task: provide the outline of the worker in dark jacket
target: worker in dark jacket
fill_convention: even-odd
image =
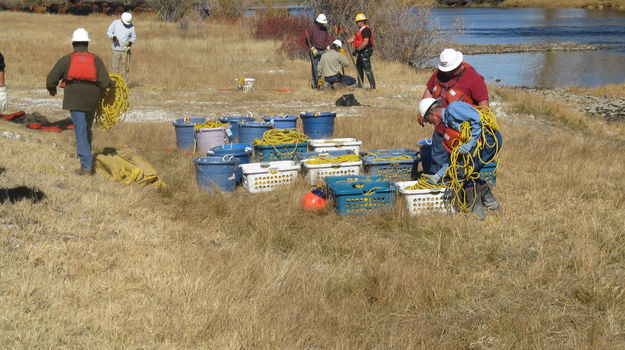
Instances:
[[[61,86],[65,85],[62,109],[69,110],[74,126],[77,153],[80,160],[80,168],[75,171],[77,175],[93,175],[93,158],[91,150],[92,133],[91,129],[100,98],[101,90],[114,85],[101,58],[88,52],[89,34],[84,28],[78,28],[73,32],[72,41],[74,52],[60,58],[47,76],[46,86],[51,96],[55,96],[57,92],[57,84],[62,81]]]
[[[328,50],[329,46],[333,39],[331,37],[327,27],[328,21],[325,14],[319,14],[315,20],[315,23],[306,29],[305,33],[307,45],[309,46],[312,69],[312,88],[319,88],[318,83],[318,72],[317,70],[319,62],[324,52]]]

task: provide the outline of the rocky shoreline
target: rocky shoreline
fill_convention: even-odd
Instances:
[[[593,118],[601,118],[607,121],[614,122],[625,122],[625,97],[620,98],[596,95],[592,95],[574,92],[564,89],[533,88],[523,87],[519,87],[518,89],[535,93],[543,96],[547,98],[569,106],[572,108]]]
[[[524,52],[558,51],[579,51],[598,50],[607,48],[609,45],[601,45],[583,44],[567,42],[568,43],[554,43],[532,44],[500,44],[478,45],[454,44],[450,44],[450,46],[466,54],[472,55],[483,54],[519,53]]]

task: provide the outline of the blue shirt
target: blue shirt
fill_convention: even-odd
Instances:
[[[130,48],[128,44],[129,43],[135,44],[136,36],[134,25],[131,24],[127,26],[122,23],[121,20],[117,19],[112,22],[109,27],[107,31],[107,35],[110,39],[117,38],[117,41],[113,41],[112,49],[116,51],[125,51]]]
[[[472,138],[466,143],[470,144],[472,149],[476,146],[480,136],[481,136],[481,118],[479,112],[474,107],[467,103],[462,101],[456,101],[451,103],[445,108],[442,109],[442,121],[445,126],[456,130],[460,130],[460,125],[466,121],[471,124]],[[437,173],[438,175],[443,176],[450,164],[447,161]]]

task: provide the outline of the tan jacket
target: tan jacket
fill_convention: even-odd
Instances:
[[[328,77],[333,76],[339,74],[344,74],[344,68],[348,68],[349,64],[348,58],[335,50],[331,49],[323,54],[319,62],[318,67],[318,77]]]

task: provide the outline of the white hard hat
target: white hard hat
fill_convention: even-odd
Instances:
[[[337,40],[335,40],[331,43],[339,47],[342,47],[342,43],[341,40],[335,39]]]
[[[84,28],[77,28],[73,33],[71,42],[88,42],[90,41],[88,33]]]
[[[123,24],[128,25],[132,24],[132,14],[128,12],[123,12],[121,16],[121,20]]]
[[[422,117],[424,117],[433,105],[438,103],[438,100],[430,97],[429,98],[425,98],[420,101],[419,104],[419,112]]]
[[[321,24],[326,24],[328,23],[327,18],[325,14],[319,14],[316,19],[315,21]]]
[[[439,60],[438,68],[440,71],[447,72],[451,71],[455,69],[462,63],[463,59],[463,54],[460,52],[453,49],[448,49],[443,50],[440,55]]]

